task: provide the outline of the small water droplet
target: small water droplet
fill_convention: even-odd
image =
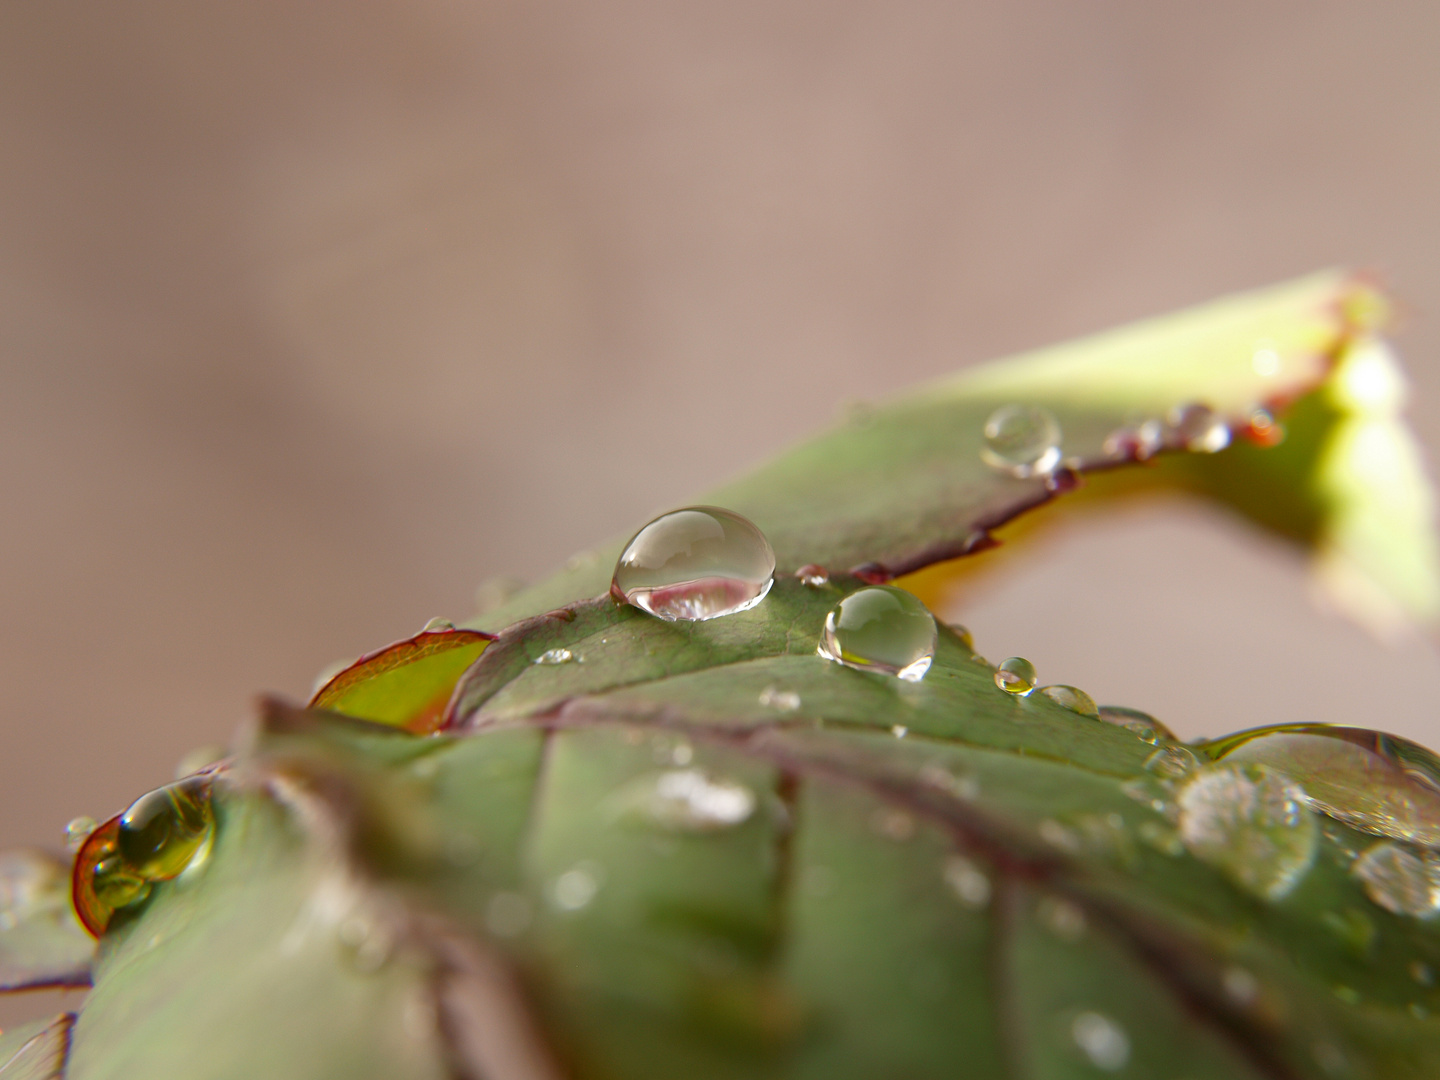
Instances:
[[[812,588],[817,588],[827,585],[829,581],[828,571],[823,567],[816,564],[807,564],[795,571],[795,576],[805,585]]]
[[[1040,688],[1039,693],[1066,709],[1084,716],[1098,718],[1098,708],[1090,695],[1072,685],[1056,684]]]
[[[937,632],[934,618],[920,600],[911,593],[893,586],[881,585],[863,588],[846,597],[827,614],[819,654],[858,670],[882,672],[913,682],[923,678],[933,662]]]
[[[992,891],[990,878],[970,860],[959,854],[950,854],[945,860],[942,873],[944,882],[964,906],[974,909],[982,909],[988,904]]]
[[[1037,679],[1036,669],[1032,663],[1023,657],[1011,657],[1001,662],[994,674],[994,681],[998,687],[1008,693],[1020,696],[1026,696],[1034,690]]]
[[[1078,854],[1083,849],[1079,836],[1072,830],[1054,819],[1047,818],[1038,823],[1037,831],[1041,839],[1054,848],[1073,854]]]
[[[1434,968],[1422,961],[1417,960],[1411,962],[1407,969],[1412,979],[1421,986],[1433,987],[1436,981]]]
[[[1107,705],[1097,708],[1098,718],[1108,723],[1124,728],[1143,741],[1153,743],[1162,739],[1174,741],[1175,737],[1168,727],[1151,715],[1142,711],[1125,707]]]
[[[1010,404],[996,409],[986,420],[983,431],[984,439],[981,455],[986,464],[1020,478],[1045,475],[1054,470],[1061,460],[1061,431],[1058,421],[1047,409],[1032,405]]]
[[[974,645],[973,636],[970,630],[965,626],[959,623],[948,623],[947,625],[950,631],[956,635],[962,645],[973,654],[974,652]]]
[[[760,603],[773,583],[775,557],[769,542],[755,525],[738,514],[717,507],[691,507],[662,515],[645,526],[629,542],[617,562],[612,589],[618,597],[648,613],[669,621],[701,621],[746,611]]]
[[[1195,754],[1186,748],[1178,746],[1166,746],[1158,749],[1146,759],[1144,766],[1147,770],[1165,779],[1179,779],[1195,771],[1200,763]]]
[[[1429,916],[1440,910],[1440,859],[1432,852],[1416,853],[1395,842],[1387,840],[1375,844],[1360,855],[1351,866],[1350,873],[1360,881],[1368,897],[1379,906],[1393,913],[1421,917]]]
[[[135,873],[148,880],[166,880],[176,876],[189,866],[209,841],[214,827],[214,815],[210,804],[208,779],[197,778],[176,782],[151,792],[137,800],[120,817],[116,840],[120,854]]]
[[[1440,845],[1440,758],[1426,748],[1398,737],[1361,728],[1297,724],[1262,728],[1203,743],[1200,750],[1215,760],[1255,762],[1285,773],[1304,788],[1311,807],[1363,832],[1433,846]]]
[[[1227,996],[1237,1004],[1244,1006],[1252,1004],[1258,996],[1260,990],[1258,979],[1246,969],[1236,966],[1230,966],[1224,972],[1222,978],[1223,987]]]
[[[882,806],[871,818],[872,831],[890,840],[901,842],[908,840],[913,836],[915,829],[914,819],[904,811]]]
[[[890,730],[893,736],[898,739],[902,739],[907,736],[909,729],[907,725],[892,725]]]
[[[1130,1056],[1130,1041],[1124,1030],[1114,1021],[1098,1012],[1086,1011],[1077,1015],[1072,1022],[1071,1031],[1074,1041],[1094,1066],[1105,1071],[1118,1071],[1124,1067]]]
[[[964,800],[972,800],[979,797],[980,787],[978,780],[972,775],[957,775],[942,765],[931,762],[921,767],[918,776],[922,783]]]
[[[623,790],[617,804],[626,812],[639,814],[648,824],[679,832],[715,832],[736,826],[751,818],[758,801],[752,790],[739,782],[712,777],[699,769],[675,769],[641,780]]]
[[[1305,805],[1304,792],[1283,776],[1261,766],[1215,766],[1196,772],[1177,795],[1180,837],[1191,854],[1218,869],[1240,887],[1266,900],[1278,900],[1288,893],[1311,866],[1318,844],[1318,824]]]
[[[577,657],[570,649],[561,647],[548,649],[543,652],[534,659],[533,663],[537,665],[559,665],[578,661]]]
[[[551,886],[550,897],[555,906],[562,911],[575,912],[587,907],[594,899],[600,888],[602,874],[598,865],[587,861],[578,864],[557,876]]]
[[[1231,439],[1231,432],[1224,419],[1208,406],[1202,403],[1190,403],[1172,410],[1169,418],[1171,430],[1180,446],[1191,452],[1214,453],[1227,448]]]
[[[802,703],[800,695],[793,691],[783,691],[773,686],[768,686],[761,691],[758,699],[760,704],[768,708],[774,708],[781,711],[792,712],[798,710]]]
[[[65,840],[67,849],[73,852],[77,852],[84,842],[95,829],[98,824],[94,818],[83,815],[75,818],[68,822],[65,827]]]
[[[1071,901],[1055,897],[1045,897],[1038,906],[1037,914],[1042,924],[1052,933],[1063,940],[1071,942],[1078,941],[1086,932],[1087,922],[1084,912]]]
[[[450,631],[455,629],[453,622],[442,617],[433,617],[422,627],[422,633],[430,633]]]
[[[485,917],[486,928],[494,935],[504,938],[515,938],[524,933],[529,927],[533,918],[532,906],[528,898],[521,894],[513,892],[503,891],[494,894],[486,906]]]

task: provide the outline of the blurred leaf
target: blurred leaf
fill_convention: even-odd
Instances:
[[[71,903],[70,869],[67,863],[45,852],[23,849],[0,853],[0,990],[88,986],[95,944],[76,919]]]
[[[327,681],[311,698],[311,706],[424,734],[436,729],[454,686],[461,673],[485,650],[491,636],[473,630],[426,631],[362,657]]]
[[[75,1015],[66,1013],[49,1020],[38,1021],[9,1030],[0,1036],[0,1077],[4,1080],[58,1080],[64,1073]]]

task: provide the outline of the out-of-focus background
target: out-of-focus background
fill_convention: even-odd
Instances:
[[[302,698],[322,666],[416,631],[431,615],[465,618],[486,578],[540,576],[573,551],[646,519],[832,420],[841,405],[989,358],[1340,262],[1378,269],[1404,302],[1415,424],[1429,447],[1440,447],[1440,6],[1433,4],[893,1],[882,3],[368,0],[198,5],[168,2],[0,4],[0,844],[55,843],[72,815],[108,815],[170,774],[183,751],[229,737],[260,689]],[[1365,724],[1440,743],[1440,665],[1423,641],[1387,648],[1311,606],[1300,557],[1232,522],[1184,504],[1155,504],[1070,526],[948,615],[969,623],[986,656],[1029,655],[1045,678],[1156,713],[1186,736],[1311,717]]]

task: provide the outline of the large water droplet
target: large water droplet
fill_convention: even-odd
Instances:
[[[209,839],[214,827],[214,817],[210,802],[208,779],[199,777],[167,785],[143,796],[129,807],[120,818],[116,839],[119,854],[136,874],[148,880],[164,880],[175,877],[189,865]]]
[[[1219,761],[1261,763],[1289,776],[1302,786],[1312,807],[1363,832],[1430,845],[1440,845],[1440,758],[1426,748],[1397,737],[1359,728],[1318,725],[1281,725],[1240,733],[1201,745],[1202,752]]]
[[[1257,765],[1222,765],[1201,770],[1185,783],[1177,797],[1180,837],[1191,854],[1223,871],[1235,884],[1262,898],[1275,901],[1288,893],[1310,867],[1317,848],[1319,831],[1315,817],[1306,809],[1304,792],[1280,774]]]
[[[1058,684],[1040,688],[1039,693],[1068,710],[1084,716],[1098,718],[1098,708],[1090,695],[1073,686]]]
[[[1144,741],[1154,743],[1162,739],[1174,741],[1175,737],[1169,728],[1153,716],[1139,710],[1124,707],[1107,705],[1098,707],[1098,718],[1108,723],[1124,728]]]
[[[1180,446],[1192,452],[1213,453],[1226,448],[1231,441],[1231,432],[1223,418],[1207,405],[1200,403],[1192,403],[1175,408],[1170,415],[1170,428]]]
[[[1353,862],[1350,873],[1362,883],[1368,897],[1378,905],[1393,913],[1422,917],[1429,916],[1440,910],[1440,858],[1432,852],[1417,853],[1391,841],[1382,841],[1369,848]]]
[[[827,614],[819,654],[857,669],[887,673],[912,682],[923,678],[933,662],[937,635],[934,618],[922,602],[911,593],[893,586],[879,585],[861,589],[845,598]]]
[[[1037,673],[1033,663],[1022,657],[1010,657],[1003,661],[994,673],[994,680],[997,686],[1008,693],[1023,696],[1027,695],[1034,689],[1037,679]]]
[[[756,808],[756,796],[750,788],[738,782],[710,776],[699,768],[673,769],[641,781],[637,786],[626,789],[620,804],[628,811],[637,812],[649,823],[673,831],[716,832],[741,824],[750,818]]]
[[[629,542],[616,564],[612,591],[635,607],[669,621],[701,621],[749,610],[762,600],[772,585],[776,559],[768,540],[754,524],[738,514],[717,507],[691,507],[662,515],[645,526]]]
[[[1097,1012],[1087,1011],[1077,1015],[1071,1025],[1071,1033],[1076,1044],[1095,1067],[1107,1071],[1117,1071],[1124,1067],[1130,1056],[1130,1042],[1124,1030],[1113,1020]]]
[[[1049,474],[1059,465],[1061,458],[1061,431],[1057,420],[1047,409],[1032,405],[1010,404],[996,409],[986,420],[983,431],[984,441],[981,454],[987,464],[1021,478]]]

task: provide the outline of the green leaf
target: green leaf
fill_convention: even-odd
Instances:
[[[311,698],[311,706],[424,734],[436,729],[459,675],[485,650],[491,636],[476,631],[451,629],[425,632],[365,655],[330,678]]]
[[[77,920],[70,903],[71,887],[69,865],[49,853],[22,848],[0,854],[0,990],[19,990],[52,987],[88,987],[95,944]]]

